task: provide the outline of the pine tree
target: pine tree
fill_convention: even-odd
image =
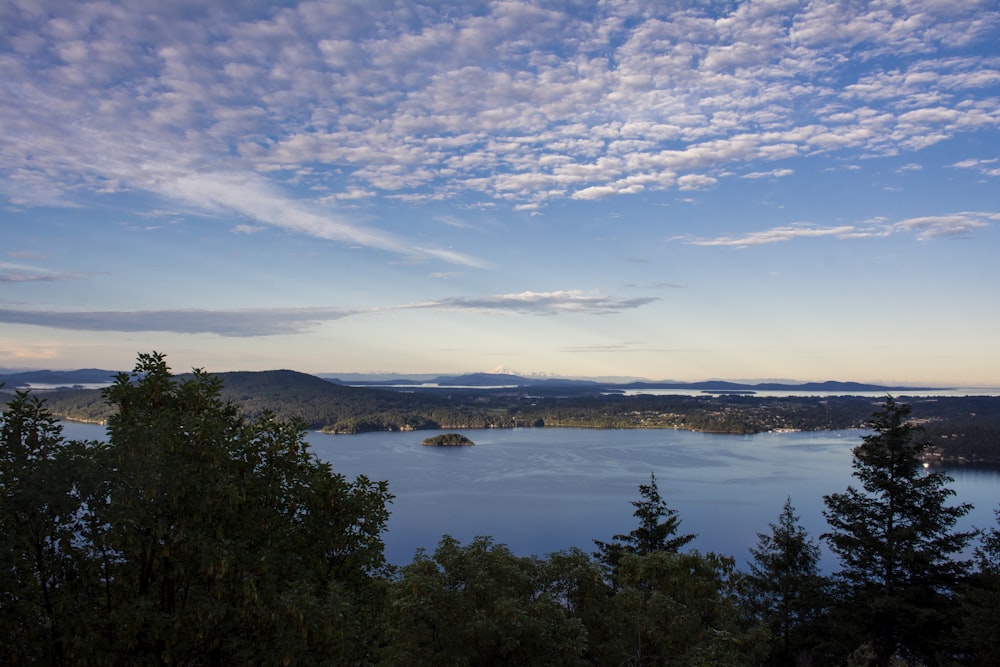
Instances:
[[[595,540],[598,550],[594,555],[606,565],[614,569],[624,554],[643,555],[661,551],[676,552],[695,538],[695,534],[676,535],[681,522],[675,510],[670,508],[659,492],[655,475],[651,472],[649,484],[639,484],[641,499],[630,502],[636,508],[633,514],[639,521],[639,525],[627,534],[618,534],[613,536],[614,542],[608,543]]]
[[[972,508],[968,504],[946,505],[954,492],[946,485],[953,480],[943,472],[928,472],[922,467],[921,455],[929,444],[916,438],[920,428],[909,420],[910,408],[888,396],[881,411],[875,413],[867,426],[873,430],[854,451],[854,475],[861,483],[863,491],[850,486],[845,492],[825,496],[825,516],[832,530],[822,537],[842,562],[837,578],[840,588],[840,611],[845,612],[844,621],[856,624],[855,646],[870,642],[878,665],[888,665],[894,655],[913,656],[932,662],[937,642],[950,632],[946,612],[959,579],[968,571],[969,562],[957,558],[975,533],[955,531],[956,522]]]
[[[798,654],[808,649],[803,632],[820,615],[822,606],[824,581],[818,572],[819,548],[801,525],[789,498],[787,498],[776,523],[769,524],[771,533],[758,533],[758,544],[750,549],[752,558],[748,580],[750,607],[758,619],[768,625],[775,640],[769,664],[782,665],[795,665]]]

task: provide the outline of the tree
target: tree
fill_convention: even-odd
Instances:
[[[737,592],[740,579],[733,559],[710,553],[702,555],[695,551],[679,553],[663,549],[640,555],[627,553],[622,556],[615,574],[616,589],[602,623],[605,627],[601,643],[593,642],[591,653],[596,664],[667,666],[705,665],[738,667],[759,663],[765,648],[765,634],[757,627],[747,626],[743,621]]]
[[[805,635],[810,624],[818,618],[822,610],[824,581],[818,572],[819,548],[809,537],[799,522],[789,496],[786,500],[776,523],[769,524],[771,533],[758,533],[758,544],[750,549],[752,557],[747,584],[749,592],[747,603],[757,619],[768,625],[776,641],[772,647],[769,664],[780,665],[796,665],[800,653],[808,653],[810,641]]]
[[[220,397],[221,380],[197,370],[189,379],[174,378],[161,354],[141,354],[132,374],[120,374],[104,394],[112,409],[107,443],[62,443],[44,414],[24,400],[3,416],[5,444],[28,444],[29,455],[15,454],[17,474],[4,474],[4,489],[14,489],[3,505],[4,526],[30,533],[12,522],[31,513],[49,521],[25,546],[43,545],[45,572],[16,566],[12,571],[12,609],[33,609],[9,625],[5,596],[3,638],[18,650],[59,629],[56,657],[41,655],[36,660],[49,663],[170,664],[366,664],[375,660],[384,627],[386,567],[381,538],[391,497],[384,482],[373,483],[361,476],[352,483],[310,454],[300,423],[279,421],[267,413],[248,421]],[[2,562],[26,563],[20,543],[7,539]],[[57,605],[38,605],[39,582]]]
[[[851,486],[844,492],[825,496],[825,516],[832,530],[822,536],[840,560],[841,568],[837,574],[844,624],[854,621],[856,646],[870,641],[878,665],[888,665],[894,655],[913,656],[932,662],[937,643],[952,632],[946,614],[958,581],[968,568],[969,562],[958,558],[974,533],[955,531],[956,522],[971,509],[967,504],[951,506],[945,504],[954,493],[947,485],[952,479],[942,472],[926,472],[919,456],[929,445],[915,438],[920,429],[909,420],[910,406],[899,404],[890,396],[867,424],[872,431],[853,452],[854,475],[861,483],[863,491]]]
[[[0,661],[4,664],[65,664],[72,653],[76,626],[80,618],[91,614],[95,590],[88,588],[88,563],[76,546],[86,512],[82,495],[87,468],[86,443],[66,443],[61,436],[62,428],[40,399],[19,390],[0,416]]]
[[[676,511],[670,508],[660,494],[654,473],[650,473],[650,483],[638,485],[642,500],[629,501],[636,508],[633,514],[639,521],[639,525],[627,534],[615,534],[611,543],[594,540],[599,550],[594,554],[599,560],[612,569],[616,567],[624,554],[640,555],[663,551],[675,553],[695,538],[694,534],[676,535],[681,522]]]
[[[1000,509],[996,509],[996,525],[981,534],[980,541],[975,550],[975,569],[961,590],[961,637],[962,653],[967,664],[1000,664],[1000,636],[997,632],[997,619],[1000,615]]]
[[[464,547],[451,536],[444,536],[431,557],[420,551],[392,585],[392,623],[389,643],[383,655],[383,662],[390,665],[523,665],[527,664],[568,665],[585,664],[582,657],[586,646],[586,633],[582,623],[573,617],[547,582],[548,570],[545,561],[532,557],[520,557],[485,537],[478,537]]]

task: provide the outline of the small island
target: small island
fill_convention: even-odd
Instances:
[[[453,446],[470,446],[474,445],[473,441],[463,435],[456,433],[446,433],[424,439],[421,446],[455,447]]]

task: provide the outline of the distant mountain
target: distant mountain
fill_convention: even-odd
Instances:
[[[799,383],[739,383],[717,380],[687,383],[669,382],[639,382],[627,383],[619,386],[629,389],[677,389],[711,391],[779,391],[841,393],[848,394],[856,392],[890,392],[928,390],[932,387],[893,386],[834,381]]]
[[[466,374],[434,377],[426,382],[443,387],[502,387],[506,386],[529,387],[564,387],[568,388],[622,390],[628,389],[687,390],[724,392],[729,391],[817,391],[831,393],[876,392],[889,392],[925,390],[929,387],[890,386],[850,382],[831,381],[800,383],[741,383],[719,380],[712,380],[697,382],[644,381],[616,383],[592,380],[544,377],[527,377],[503,373],[472,373]],[[418,385],[422,383],[415,380],[386,381],[365,383],[374,385],[403,384]]]
[[[119,371],[114,371],[98,369],[81,369],[72,371],[56,371],[48,370],[26,371],[0,375],[0,383],[4,383],[6,390],[31,385],[43,385],[57,387],[70,387],[81,385],[110,384]]]
[[[718,392],[778,391],[839,393],[848,394],[859,392],[893,392],[927,390],[931,387],[894,386],[835,381],[798,383],[782,382],[743,383],[718,380],[695,382],[649,381],[614,382],[593,379],[534,376],[527,377],[506,372],[487,372],[452,375],[393,376],[389,374],[376,376],[357,374],[333,374],[311,375],[288,370],[250,372],[246,371],[217,373],[226,378],[226,384],[248,382],[252,376],[254,382],[270,381],[280,383],[294,372],[301,381],[320,387],[319,383],[376,387],[434,385],[441,387],[506,387],[511,386],[555,389],[560,388],[590,391],[605,389],[609,391],[636,390],[676,390]],[[0,374],[0,381],[6,390],[33,385],[43,385],[47,387],[69,387],[112,383],[117,371],[97,369],[81,369],[73,371],[42,370]]]

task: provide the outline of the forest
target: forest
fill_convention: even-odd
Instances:
[[[254,417],[268,411],[283,420],[300,419],[308,429],[345,434],[378,431],[536,427],[643,428],[674,428],[717,433],[746,434],[780,430],[816,431],[861,428],[879,400],[852,395],[821,397],[766,397],[736,394],[707,394],[700,396],[609,393],[600,387],[534,386],[513,389],[445,388],[432,391],[347,386],[299,372],[280,370],[276,371],[219,373],[222,397],[238,405],[242,413]],[[1000,396],[970,396],[966,397],[908,397],[915,419],[919,420],[931,445],[926,455],[931,461],[1000,463]],[[48,408],[62,418],[104,423],[113,411],[98,389],[65,389],[45,393]]]
[[[396,568],[385,563],[382,536],[392,507],[391,480],[347,479],[310,453],[302,421],[263,409],[250,415],[225,395],[222,378],[201,372],[174,376],[161,353],[140,354],[133,372],[120,374],[100,395],[107,407],[107,441],[67,441],[45,398],[15,391],[0,416],[0,662],[13,665],[138,664],[191,665],[267,664],[324,665],[902,665],[950,666],[1000,664],[1000,638],[994,630],[1000,596],[1000,523],[980,532],[955,529],[970,507],[953,503],[947,474],[924,470],[921,461],[929,446],[913,405],[889,397],[870,408],[853,461],[856,484],[823,498],[828,531],[815,537],[803,530],[790,500],[759,536],[746,572],[729,555],[690,550],[682,521],[652,477],[638,482],[633,525],[612,536],[595,536],[593,553],[576,548],[539,556],[519,556],[484,535],[464,545],[444,534],[434,552],[417,551],[411,563]],[[817,567],[821,541],[837,556],[839,566],[828,576]]]

